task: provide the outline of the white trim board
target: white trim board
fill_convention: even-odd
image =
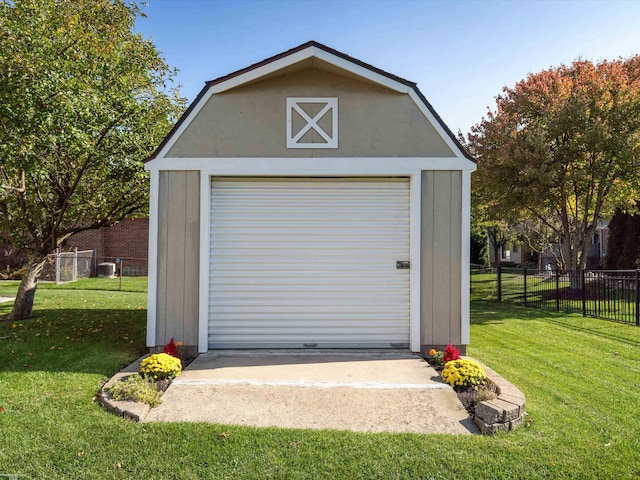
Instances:
[[[310,58],[317,58],[326,62],[334,66],[342,69],[375,83],[400,93],[407,93],[412,89],[402,83],[368,69],[314,46],[309,47],[264,65],[211,86],[212,93],[221,93],[258,79],[283,69]]]
[[[210,216],[211,176],[201,171],[200,176],[200,246],[199,263],[200,267],[199,272],[199,307],[198,330],[198,352],[201,353],[208,351],[208,334],[209,300],[210,264]]]
[[[476,164],[466,158],[450,157],[352,157],[348,158],[340,157],[293,157],[289,158],[273,157],[224,157],[181,158],[159,158],[146,164],[145,169],[151,171],[174,170],[197,170],[217,175],[263,175],[268,176],[299,175],[407,175],[414,171],[445,170],[455,170],[472,171],[476,170]]]
[[[417,170],[401,176],[408,176],[410,183],[410,206],[409,231],[411,269],[410,274],[410,306],[409,345],[412,352],[420,352],[420,339],[421,325],[420,312],[421,290],[420,259],[421,225],[421,172]],[[209,289],[209,264],[210,260],[209,243],[210,227],[209,210],[211,178],[215,173],[201,172],[200,204],[201,212],[200,237],[200,262],[199,317],[199,331],[198,352],[203,353],[208,351]],[[390,175],[378,175],[383,178]],[[356,175],[345,175],[346,178]]]
[[[414,352],[420,352],[421,328],[421,207],[422,187],[421,172],[415,172],[410,177],[410,197],[409,201],[410,209],[410,287],[410,349]]]
[[[338,147],[338,97],[288,97],[286,100],[286,143],[288,149],[295,148],[329,148],[333,149]],[[325,140],[325,143],[309,143],[301,141],[305,134],[310,130],[314,131]],[[303,104],[315,103],[324,104],[324,107],[316,114],[312,118],[302,107]],[[294,111],[304,120],[308,123],[298,132],[293,132],[293,121]],[[331,132],[325,132],[323,128],[317,124],[324,116],[331,114],[332,124]]]
[[[195,104],[193,109],[180,125],[176,131],[168,138],[166,143],[158,153],[155,159],[153,159],[146,163],[145,166],[155,161],[159,158],[164,158],[184,132],[206,104],[213,94],[213,92],[210,88],[196,104]]]
[[[149,224],[148,251],[148,288],[147,311],[147,329],[146,342],[148,347],[152,347],[156,346],[157,311],[157,266],[158,257],[157,253],[158,245],[159,185],[159,171],[150,171],[150,201]]]
[[[470,242],[471,230],[470,221],[471,197],[471,171],[462,171],[462,186],[461,239],[461,341],[462,344],[470,344]]]

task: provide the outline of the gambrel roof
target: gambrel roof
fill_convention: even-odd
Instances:
[[[164,156],[201,108],[212,95],[228,91],[243,85],[311,67],[368,82],[401,93],[408,94],[445,141],[458,158],[463,158],[475,162],[417,87],[415,83],[392,74],[314,41],[309,41],[299,46],[227,75],[206,82],[204,87],[159,146],[145,162]]]

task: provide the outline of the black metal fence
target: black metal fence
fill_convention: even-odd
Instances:
[[[612,271],[602,270],[563,271],[557,270],[541,270],[525,268],[499,267],[497,273],[497,295],[499,301],[508,301],[522,304],[526,306],[548,309],[631,323],[640,326],[640,270],[616,270]]]

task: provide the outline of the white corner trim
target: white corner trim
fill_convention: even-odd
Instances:
[[[461,249],[461,333],[461,343],[466,345],[470,343],[470,214],[471,192],[471,172],[467,171],[462,171],[462,209],[461,216],[462,226],[461,230],[462,234]]]
[[[415,172],[410,177],[410,289],[410,350],[413,352],[420,352],[421,322],[421,210],[421,172]]]
[[[287,148],[338,148],[338,101],[337,97],[288,97],[286,100],[286,144]],[[300,141],[309,130],[314,131],[324,139],[325,143],[312,143]],[[315,103],[324,104],[324,106],[313,118],[303,109],[302,104]],[[332,122],[331,132],[327,132],[317,124],[326,114],[331,114]],[[306,122],[305,126],[297,132],[293,132],[293,119],[294,111]]]
[[[210,237],[211,179],[209,175],[204,172],[200,172],[200,232],[199,275],[199,306],[198,329],[198,352],[203,353],[208,351],[208,340],[209,298],[210,260]]]
[[[267,176],[342,175],[407,175],[416,170],[459,170],[474,171],[477,165],[465,158],[453,157],[319,157],[290,158],[218,157],[202,158],[158,158],[144,165],[147,170],[195,170],[209,172],[213,175],[263,175]]]
[[[147,328],[146,343],[147,347],[156,347],[157,286],[157,266],[158,256],[157,252],[158,242],[158,219],[159,211],[158,207],[159,193],[159,171],[150,171],[150,205],[149,228],[148,251],[148,288],[147,311]]]
[[[421,320],[421,262],[420,258],[421,252],[421,173],[418,169],[402,174],[410,178],[409,219],[410,277],[410,284],[409,289],[410,299],[409,332],[409,347],[412,352],[420,352]],[[201,172],[200,183],[200,252],[199,297],[198,346],[199,353],[208,352],[209,313],[210,237],[210,218],[211,176],[216,173]],[[348,176],[358,176],[356,173]]]
[[[454,142],[439,122],[413,89],[408,93],[410,97],[419,109],[436,130],[447,145],[457,156],[456,157],[469,163],[471,165],[464,170],[476,170],[476,164],[467,158],[465,156],[458,145]]]
[[[383,86],[400,93],[407,93],[413,89],[404,84],[388,77],[377,73],[371,70],[322,50],[314,47],[313,56],[319,59],[350,72],[361,77]]]
[[[258,79],[269,74],[277,71],[314,56],[313,47],[309,47],[305,49],[269,63],[263,66],[251,70],[243,74],[235,76],[227,80],[214,85],[210,88],[213,94],[221,93]]]
[[[285,68],[312,57],[317,58],[337,67],[385,87],[400,93],[406,93],[413,89],[402,83],[380,74],[314,46],[309,47],[287,56],[274,61],[222,82],[211,87],[213,93],[220,93],[242,85]]]

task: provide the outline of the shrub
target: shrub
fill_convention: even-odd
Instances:
[[[476,405],[484,401],[490,400],[498,398],[498,394],[495,386],[490,382],[481,385],[477,387],[476,392],[474,399],[474,402]]]
[[[486,374],[483,368],[478,364],[471,360],[458,359],[447,362],[444,367],[441,374],[443,381],[454,387],[458,386],[462,387],[469,386],[476,388],[484,383],[486,379]]]
[[[443,352],[441,351],[437,351],[433,349],[429,351],[430,359],[429,359],[432,363],[433,364],[441,366],[445,363],[443,359]]]
[[[180,374],[182,369],[182,364],[180,359],[165,353],[153,354],[141,361],[139,374],[157,380],[165,379],[169,380],[174,378]]]
[[[174,357],[179,358],[178,349],[173,337],[172,337],[169,342],[164,348],[164,353],[170,355]]]
[[[132,375],[114,384],[109,390],[111,397],[116,400],[122,400],[143,402],[153,407],[158,406],[161,402],[160,398],[162,394],[157,389],[152,379],[143,377],[139,375]]]
[[[460,359],[460,351],[456,348],[451,345],[453,344],[448,344],[444,351],[443,358],[445,364],[450,361],[456,360]]]
[[[0,271],[0,280],[21,280],[23,276],[26,272],[28,268],[27,266],[24,267],[11,269],[8,265],[6,271]]]

